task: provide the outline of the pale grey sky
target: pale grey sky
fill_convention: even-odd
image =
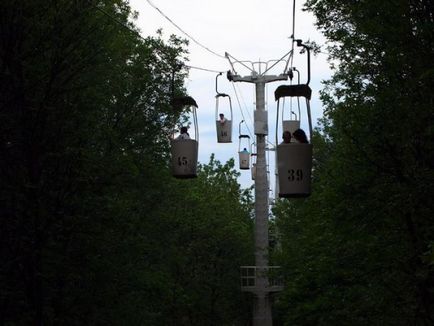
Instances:
[[[251,0],[151,0],[152,4],[157,7],[176,24],[201,44],[222,56],[227,52],[238,60],[259,61],[278,59],[291,50],[292,18],[293,0],[273,0],[269,1]],[[238,166],[238,125],[242,118],[241,113],[233,87],[224,75],[219,78],[219,91],[231,95],[234,117],[233,142],[229,144],[220,144],[216,141],[215,118],[215,73],[191,69],[186,85],[188,92],[198,103],[199,138],[199,162],[207,163],[211,153],[215,153],[216,159],[225,162],[233,156]],[[142,36],[154,35],[157,29],[162,28],[165,37],[174,34],[185,37],[180,31],[145,0],[130,0],[131,8],[140,14],[135,24],[140,28]],[[313,91],[311,106],[314,126],[323,111],[318,92],[321,87],[321,81],[329,78],[331,73],[324,53],[312,58],[311,71],[311,87]],[[190,39],[189,52],[189,65],[219,71],[226,71],[231,68],[228,61],[204,49]],[[314,17],[309,13],[301,11],[302,1],[296,1],[295,37],[305,41],[310,40],[322,45],[326,42],[324,38],[314,25]],[[255,97],[253,84],[236,83],[236,87],[243,112],[250,131],[253,132],[253,114]],[[280,85],[290,82],[268,83],[266,98],[268,114],[269,131],[268,140],[275,143],[276,104],[274,100],[274,90]],[[306,75],[306,57],[295,48],[294,64],[301,72],[303,81]],[[250,170],[242,170],[239,181],[244,189],[252,184]],[[270,196],[274,196],[274,154],[270,153],[270,172],[272,179]],[[282,73],[284,64],[269,72],[276,75]],[[302,117],[302,128],[307,130],[305,113]],[[246,70],[236,68],[241,75],[249,74]]]

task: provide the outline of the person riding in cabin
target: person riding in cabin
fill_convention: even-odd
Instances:
[[[284,131],[282,136],[283,142],[282,140],[282,144],[287,144],[291,143],[291,137],[292,139],[290,131]]]
[[[302,129],[298,129],[293,132],[293,136],[298,143],[303,143],[308,144],[309,142],[305,133]]]
[[[189,140],[190,138],[188,131],[188,128],[184,126],[180,128],[180,134],[177,138],[177,140]]]

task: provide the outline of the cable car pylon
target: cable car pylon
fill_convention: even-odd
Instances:
[[[256,136],[256,155],[255,192],[255,266],[241,266],[241,290],[252,292],[255,296],[255,300],[253,312],[253,326],[272,326],[271,299],[271,294],[282,290],[282,286],[269,279],[270,272],[276,270],[275,266],[268,266],[268,247],[269,243],[268,234],[269,198],[269,190],[267,178],[267,168],[265,152],[266,142],[266,137],[268,133],[268,117],[265,108],[265,85],[270,82],[283,81],[288,79],[288,75],[284,73],[280,75],[266,75],[272,66],[268,68],[268,63],[262,62],[259,63],[259,69],[261,64],[267,64],[263,73],[255,71],[253,63],[251,70],[243,61],[238,61],[232,62],[230,55],[226,52],[226,56],[232,68],[227,74],[228,79],[233,82],[245,82],[255,84],[256,100],[256,108],[254,112],[254,132]],[[252,73],[248,76],[241,76],[237,74],[234,68],[234,62],[248,68]]]

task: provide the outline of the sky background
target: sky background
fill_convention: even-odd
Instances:
[[[188,65],[218,71],[226,71],[231,69],[228,60],[221,57],[227,52],[237,60],[264,61],[279,59],[291,50],[293,21],[293,0],[272,0],[267,2],[259,0],[152,0],[152,4],[159,9],[179,27],[201,44],[217,54],[211,53],[191,40],[188,49],[190,53]],[[253,114],[255,98],[254,84],[240,83],[230,84],[224,73],[219,79],[219,92],[229,94],[232,100],[233,122],[232,143],[225,144],[217,143],[215,121],[216,102],[215,79],[217,73],[191,69],[188,78],[185,82],[188,94],[194,98],[198,104],[199,150],[199,162],[207,163],[212,153],[223,163],[233,157],[238,168],[238,126],[244,115],[245,121],[242,125],[242,133],[246,134],[250,130],[253,143],[255,139],[253,132]],[[135,24],[139,27],[142,36],[155,36],[157,30],[162,28],[165,40],[172,34],[188,38],[159,12],[145,0],[130,0],[131,8],[139,14]],[[329,78],[331,74],[326,55],[321,53],[311,57],[312,121],[315,127],[318,118],[322,117],[323,110],[318,93],[322,86],[321,81]],[[318,45],[325,45],[326,40],[314,25],[315,20],[312,14],[302,11],[302,1],[296,1],[295,20],[295,39],[315,41]],[[289,81],[268,83],[266,87],[266,108],[268,112],[269,142],[275,144],[276,104],[273,91],[280,85],[289,84]],[[306,55],[301,54],[296,46],[293,64],[301,73],[301,83],[305,82],[307,76],[306,69]],[[239,170],[241,174],[239,182],[243,188],[250,187],[253,183],[250,170]],[[270,197],[274,197],[274,152],[269,153],[269,166],[271,181]],[[286,62],[277,65],[266,74],[278,75],[282,73]],[[301,125],[304,130],[308,131],[305,105],[302,105]],[[249,71],[239,65],[235,65],[236,72],[243,76],[251,75]],[[228,106],[219,109],[229,116]],[[234,85],[238,95],[238,101],[234,89]],[[284,104],[288,108],[289,102]]]

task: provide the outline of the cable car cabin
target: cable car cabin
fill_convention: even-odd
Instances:
[[[251,169],[251,176],[252,180],[255,180],[256,176],[256,163],[253,163]]]
[[[193,178],[197,177],[198,146],[198,141],[191,139],[172,139],[171,142],[172,168],[172,175],[177,178]]]
[[[230,97],[226,94],[220,93],[216,95],[216,123],[217,139],[218,143],[232,143],[232,121],[233,117],[231,101]],[[230,118],[226,117],[223,111],[219,106],[219,102],[220,98],[228,98],[228,104],[230,112]]]
[[[222,123],[221,120],[217,120],[216,122],[217,138],[217,142],[220,143],[231,143],[232,141],[232,120],[225,119],[225,122]]]
[[[239,164],[240,164],[239,168],[242,169],[246,170],[250,169],[250,155],[249,151],[245,148],[244,147],[243,151],[239,151]]]
[[[241,133],[241,125],[244,121],[243,119],[239,124],[239,144],[238,148],[239,158],[239,168],[243,170],[247,170],[250,169],[250,153],[248,149],[250,149],[251,151],[250,137],[249,135]],[[243,148],[243,150],[240,149]]]
[[[250,154],[251,158],[251,179],[254,180],[255,180],[256,176],[256,165],[257,153],[256,144],[254,141],[251,145],[250,149],[251,155]]]
[[[287,144],[281,144],[277,146],[277,150],[279,190],[279,197],[288,198],[306,197],[310,195],[311,191],[311,180],[312,158],[312,144],[290,143]]]
[[[297,97],[297,113],[293,111],[292,104],[293,104],[292,100],[292,96],[291,99],[289,108],[289,112],[288,113],[283,104],[282,109],[282,126],[283,132],[288,131],[292,134],[298,129],[300,129],[301,108],[300,107],[300,99],[301,98]],[[294,67],[291,72],[291,76],[293,76],[292,71],[297,71],[298,75],[298,84],[300,84],[300,74],[298,70]],[[295,142],[295,139],[293,137],[292,142]],[[292,77],[290,77],[291,79],[292,81]]]
[[[250,136],[246,135],[239,135],[239,168],[243,170],[247,170],[250,169],[250,153],[247,148],[250,148]],[[241,150],[242,146],[242,142],[247,142],[247,145],[243,146],[243,150]]]
[[[297,137],[300,132],[305,136],[303,131],[297,127],[296,131],[292,129],[299,126],[301,118],[299,113],[298,125],[296,124],[295,120],[291,120],[291,124],[287,123],[286,125],[282,124],[283,131],[290,131],[292,136],[291,142],[283,142],[277,146],[277,161],[279,188],[279,197],[288,198],[297,198],[310,196],[311,190],[312,146],[305,137],[301,140]],[[312,138],[312,129],[310,107],[311,90],[308,85],[300,84],[299,85],[279,86],[275,92],[275,97],[278,102],[277,112],[279,110],[279,99],[282,97],[305,97],[306,101],[307,116],[310,134],[310,138]],[[278,143],[278,131],[276,127],[276,143]],[[279,113],[277,113],[277,121],[279,118]],[[296,138],[295,142],[292,141]]]
[[[251,153],[251,179],[254,180],[255,180],[256,176],[256,161],[257,153],[254,153],[255,150],[253,145],[254,143],[252,144]]]
[[[217,95],[215,96],[216,100],[215,114],[216,119],[217,143],[232,143],[232,127],[233,115],[231,97],[227,94],[218,92],[218,77],[223,74],[220,72],[216,77],[215,85]],[[227,98],[227,101],[222,101]]]
[[[173,177],[184,179],[197,177],[198,146],[198,134],[196,110],[197,105],[194,99],[188,96],[186,97],[176,98],[171,102],[175,110],[188,110],[193,116],[194,134],[190,135],[186,126],[181,127],[179,131],[179,135],[175,135],[175,131],[170,143],[171,147],[171,168]]]

